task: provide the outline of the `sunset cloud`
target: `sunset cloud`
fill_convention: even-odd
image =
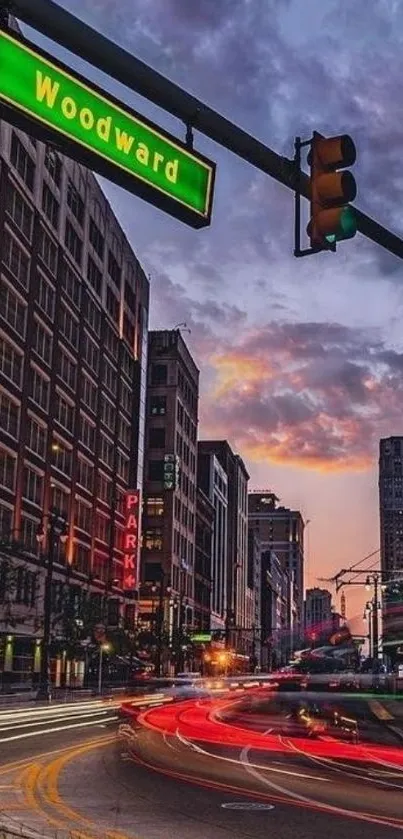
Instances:
[[[367,468],[373,459],[378,438],[400,422],[403,411],[403,355],[385,347],[375,334],[365,330],[349,329],[339,324],[330,323],[282,324],[271,322],[263,329],[250,331],[236,348],[226,347],[211,357],[210,362],[216,372],[216,385],[206,396],[206,404],[203,414],[205,431],[233,440],[237,448],[253,460],[289,464],[322,471],[343,471]]]

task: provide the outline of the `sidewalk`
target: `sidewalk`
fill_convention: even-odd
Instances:
[[[101,695],[94,689],[53,689],[51,702],[40,701],[36,702],[36,691],[30,691],[22,693],[10,694],[0,694],[0,714],[2,710],[11,710],[21,708],[27,708],[30,706],[37,708],[58,704],[64,704],[82,701],[92,701],[111,698],[124,692],[124,687],[105,689]]]

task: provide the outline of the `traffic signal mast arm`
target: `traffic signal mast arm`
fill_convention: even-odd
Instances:
[[[0,0],[0,6],[7,8],[20,19],[81,58],[178,118],[189,128],[193,127],[295,192],[298,179],[301,196],[311,199],[310,178],[303,173],[298,177],[294,161],[279,155],[268,147],[197,99],[134,56],[105,37],[51,0],[11,0],[7,2]],[[399,258],[403,259],[403,240],[356,208],[354,212],[357,230]],[[189,141],[193,132],[188,131]]]

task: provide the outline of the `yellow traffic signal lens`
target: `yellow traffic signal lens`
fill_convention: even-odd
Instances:
[[[318,203],[323,207],[329,207],[347,204],[355,200],[357,192],[356,182],[354,176],[348,171],[338,172],[322,174],[317,178],[316,185],[316,198]]]
[[[315,142],[315,148],[318,158],[318,162],[321,167],[332,170],[345,168],[354,164],[356,160],[356,150],[355,145],[352,139],[349,135],[342,135],[330,138],[318,137]]]

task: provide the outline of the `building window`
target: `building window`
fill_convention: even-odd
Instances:
[[[129,457],[122,452],[118,450],[117,453],[117,473],[127,484],[129,480]]]
[[[35,171],[35,164],[15,132],[13,131],[12,133],[10,159],[12,164],[28,188],[33,192]]]
[[[12,508],[7,506],[0,502],[0,537],[7,540],[12,534],[12,530],[13,512]],[[1,573],[0,576],[0,603],[1,601],[2,591],[3,587],[1,583]]]
[[[26,516],[21,516],[21,529],[22,541],[25,549],[30,553],[36,555],[38,554],[38,542],[36,537],[37,535],[39,524],[39,520],[30,518]]]
[[[127,305],[131,312],[136,313],[136,299],[135,292],[126,279],[124,290],[124,298]]]
[[[95,413],[97,410],[97,386],[87,375],[83,373],[82,376],[82,399],[83,403]]]
[[[30,395],[33,401],[41,407],[45,411],[49,411],[50,382],[49,379],[45,378],[38,370],[31,365],[31,390]]]
[[[54,319],[55,301],[55,292],[53,286],[50,285],[43,275],[40,275],[39,294],[37,301],[39,306],[48,316],[52,320]]]
[[[57,200],[49,186],[44,181],[42,191],[42,209],[47,218],[55,230],[58,231],[59,215],[59,204]]]
[[[113,292],[109,285],[107,286],[106,299],[106,307],[108,312],[111,316],[114,321],[119,321],[119,300]]]
[[[78,462],[78,473],[77,480],[80,485],[86,489],[91,492],[93,484],[93,477],[94,469],[93,465],[81,457],[79,455]]]
[[[39,356],[49,365],[51,365],[52,357],[52,335],[35,317],[34,321],[33,336],[33,341],[32,346]]]
[[[119,340],[117,334],[109,323],[105,324],[104,340],[106,348],[114,359],[118,359],[118,354]]]
[[[45,458],[47,439],[47,429],[38,422],[32,417],[28,417],[28,424],[27,447],[32,451],[42,458]]]
[[[21,388],[22,379],[23,359],[22,354],[18,351],[0,335],[0,372],[6,377],[20,388]]]
[[[89,233],[89,239],[95,251],[98,255],[102,261],[104,257],[104,238],[100,230],[97,226],[93,219],[90,216]]]
[[[42,506],[43,492],[43,475],[39,474],[36,470],[25,464],[23,471],[23,489],[22,493],[24,498],[30,501],[40,507]]]
[[[101,407],[101,417],[103,422],[112,433],[114,433],[116,424],[116,410],[113,404],[102,394]]]
[[[125,347],[122,348],[123,351],[122,353],[121,366],[122,370],[128,378],[132,381],[134,377],[134,366],[135,362],[133,357]]]
[[[148,463],[148,479],[151,481],[163,481],[164,460],[150,460]]]
[[[68,342],[76,349],[78,349],[78,322],[70,312],[69,312],[63,304],[61,308],[60,324],[60,328],[62,333]]]
[[[13,184],[9,182],[7,186],[7,210],[16,225],[26,238],[26,239],[31,242],[33,222],[33,212],[28,204],[23,197],[19,190],[17,190]]]
[[[153,364],[151,370],[151,385],[155,386],[162,385],[167,385],[167,364]]]
[[[150,395],[150,412],[151,416],[162,416],[166,415],[166,395]]]
[[[121,408],[125,410],[130,416],[132,412],[132,390],[127,386],[125,382],[121,381],[120,392],[120,404]]]
[[[121,274],[121,269],[114,255],[110,249],[108,255],[108,271],[109,275],[115,284],[118,288],[120,284]]]
[[[62,443],[61,444],[56,439],[52,445],[52,466],[56,469],[69,477],[71,476],[72,466],[72,450],[68,448]]]
[[[51,504],[65,516],[68,518],[69,512],[69,503],[70,495],[68,491],[62,487],[56,484],[52,486]]]
[[[61,161],[59,157],[53,149],[47,146],[45,152],[44,164],[52,179],[58,188],[60,187],[62,167]]]
[[[114,446],[113,441],[108,438],[101,432],[100,449],[99,456],[101,460],[112,468],[114,464]]]
[[[86,320],[88,324],[99,337],[101,330],[101,312],[99,308],[91,298],[87,296]]]
[[[160,516],[164,516],[164,502],[163,497],[150,495],[146,497],[145,504],[145,509],[146,515],[151,517]]]
[[[125,448],[130,449],[131,447],[131,430],[132,432],[131,426],[123,417],[119,417],[119,429],[118,433],[119,439],[120,444],[124,446]]]
[[[143,543],[143,547],[147,550],[154,551],[162,551],[163,547],[163,533],[161,528],[149,528],[144,531]]]
[[[74,430],[74,405],[68,402],[64,397],[57,393],[56,398],[56,407],[55,418],[60,424],[62,426],[72,434]]]
[[[90,534],[92,530],[92,511],[91,506],[88,506],[85,502],[80,499],[76,499],[76,505],[75,526],[80,529]]]
[[[63,261],[62,270],[62,286],[70,300],[79,308],[81,301],[81,283],[75,273],[67,263],[66,261]]]
[[[111,491],[112,485],[110,479],[102,473],[99,473],[96,482],[98,498],[106,503],[111,504]]]
[[[149,433],[149,448],[165,449],[165,438],[166,436],[164,427],[160,428],[150,428]]]
[[[4,263],[20,283],[26,288],[28,288],[29,278],[29,258],[23,249],[7,229],[5,229],[2,235],[3,242],[2,259]]]
[[[0,390],[0,429],[14,438],[18,438],[19,429],[20,405],[12,399],[4,390]]]
[[[91,552],[89,547],[81,544],[77,544],[75,551],[75,559],[74,563],[76,570],[85,575],[88,575],[90,568],[90,562]]]
[[[103,515],[98,512],[96,518],[96,530],[95,532],[96,538],[106,543],[109,543],[110,537],[110,519]]]
[[[91,256],[88,256],[87,267],[87,280],[98,296],[102,295],[101,294],[102,286],[102,273],[95,263]]]
[[[11,327],[22,337],[25,338],[26,320],[26,307],[18,296],[8,284],[4,278],[0,278],[0,313]]]
[[[12,491],[14,491],[15,487],[16,465],[16,456],[11,454],[3,448],[0,448],[0,486]]]
[[[94,446],[95,432],[95,428],[93,424],[84,416],[80,414],[80,439],[81,443],[89,449],[93,450]]]
[[[39,246],[38,252],[50,272],[54,275],[56,274],[57,260],[57,246],[53,240],[42,227],[41,227]]]
[[[59,347],[58,371],[60,378],[73,390],[75,390],[76,384],[77,364]]]
[[[131,322],[127,314],[124,312],[123,323],[123,335],[132,348],[134,344],[135,336],[135,326]]]
[[[67,187],[67,203],[71,211],[81,226],[83,226],[84,216],[84,203],[78,191],[75,187],[73,183],[69,179]]]
[[[74,228],[67,218],[65,229],[65,244],[67,248],[78,265],[81,265],[82,255],[82,249],[83,245],[81,240]]]
[[[85,360],[91,369],[96,373],[98,373],[99,361],[99,349],[95,343],[86,332],[84,335],[84,341],[83,356]]]
[[[117,394],[117,384],[118,380],[117,371],[111,364],[107,358],[104,359],[103,382],[104,384],[115,397]]]

